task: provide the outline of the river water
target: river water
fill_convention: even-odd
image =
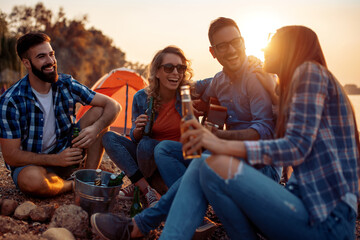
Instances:
[[[355,110],[356,120],[359,131],[360,129],[360,95],[349,95],[350,101],[351,101],[353,106]]]

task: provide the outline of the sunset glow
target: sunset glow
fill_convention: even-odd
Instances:
[[[242,20],[239,20],[241,33],[245,40],[246,51],[247,55],[253,55],[260,59],[260,60],[264,61],[264,55],[262,49],[267,46],[269,34],[273,34],[281,25],[276,17],[272,16],[272,18],[268,13],[259,11],[261,12],[254,12],[248,15],[243,17]]]

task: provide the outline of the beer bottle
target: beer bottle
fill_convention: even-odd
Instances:
[[[188,85],[183,85],[185,86],[181,86],[181,91],[182,111],[181,128],[181,133],[183,133],[187,131],[189,129],[184,129],[183,124],[186,121],[192,119],[196,119],[196,118],[194,114],[193,109],[190,92],[190,86]],[[190,155],[186,154],[187,153],[183,151],[183,155],[184,159],[186,159],[199,158],[201,155],[201,150],[199,150]]]
[[[145,136],[150,136],[151,134],[154,118],[155,113],[153,107],[154,100],[153,97],[150,97],[148,104],[148,108],[146,109],[145,113],[148,117],[148,120],[146,125],[145,126],[143,134]]]
[[[114,186],[118,186],[122,184],[123,182],[123,178],[125,175],[126,174],[122,171],[119,175],[111,174],[110,179],[108,185],[108,187]]]
[[[102,181],[101,180],[101,176],[102,170],[100,169],[96,169],[96,176],[94,181],[94,185],[97,186],[101,186]]]
[[[130,210],[130,216],[131,218],[135,216],[136,214],[140,213],[143,209],[142,210],[142,205],[140,201],[140,191],[138,186],[135,186],[134,195],[133,201]]]
[[[73,124],[72,129],[72,140],[79,136],[79,127],[78,129],[77,125]],[[79,168],[80,166],[80,164],[75,164],[70,167],[74,168]],[[71,142],[71,146],[72,148],[72,144]]]

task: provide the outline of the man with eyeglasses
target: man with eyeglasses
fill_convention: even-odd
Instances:
[[[214,134],[223,139],[234,140],[249,140],[270,139],[273,137],[274,123],[271,100],[269,95],[263,87],[253,70],[259,66],[250,62],[245,52],[245,45],[244,40],[237,25],[234,20],[222,17],[213,21],[209,29],[208,35],[211,46],[209,48],[210,53],[223,66],[223,70],[216,74],[211,82],[205,81],[198,81],[196,85],[196,89],[199,94],[200,88],[204,89],[200,99],[194,101],[196,108],[202,113],[205,109],[200,106],[206,106],[211,97],[217,98],[222,106],[227,108],[226,130],[220,130],[213,126],[209,127]],[[159,171],[167,186],[170,187],[177,179],[183,175],[186,169],[181,151],[182,143],[171,141],[162,141],[157,147],[154,157]],[[261,169],[262,172],[276,181],[280,180],[281,172],[281,168],[275,168],[271,166],[267,166]]]
[[[210,84],[206,81],[196,83],[196,89],[198,93],[202,91],[201,101],[208,102],[210,97],[216,97],[222,106],[227,107],[228,117],[226,121],[227,131],[214,130],[215,134],[221,138],[243,140],[249,140],[268,139],[273,137],[274,122],[273,117],[271,99],[253,72],[254,67],[250,66],[246,55],[244,41],[237,25],[232,19],[220,17],[211,23],[208,34],[211,45],[209,49],[213,57],[217,59],[223,67],[223,71],[216,74]],[[157,227],[168,215],[171,206],[181,182],[183,172],[178,173],[168,170],[174,166],[181,167],[182,162],[178,160],[182,158],[181,143],[170,141],[163,141],[158,144],[155,159],[157,166],[169,189],[167,193],[163,195],[155,207],[146,209],[132,219],[120,217],[110,214],[96,214],[91,217],[91,222],[93,230],[106,239],[127,239],[131,237],[140,237]],[[272,167],[266,167],[259,170],[276,181],[280,180],[281,169],[276,169]],[[203,154],[202,158],[193,160],[191,164],[199,164],[209,155]],[[182,216],[182,209],[173,210],[173,215]],[[198,231],[194,234],[207,236],[206,231]],[[202,224],[206,227],[212,228],[212,224]],[[108,222],[115,223],[110,228]],[[190,174],[187,170],[185,174]]]

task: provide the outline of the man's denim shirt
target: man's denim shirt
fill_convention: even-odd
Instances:
[[[210,97],[216,97],[222,106],[227,107],[228,117],[226,121],[227,130],[238,130],[251,128],[256,130],[260,135],[260,139],[273,139],[274,121],[272,109],[272,103],[270,97],[258,79],[246,60],[241,67],[232,77],[230,77],[222,71],[216,74],[204,92],[201,98],[206,102],[208,102]]]

